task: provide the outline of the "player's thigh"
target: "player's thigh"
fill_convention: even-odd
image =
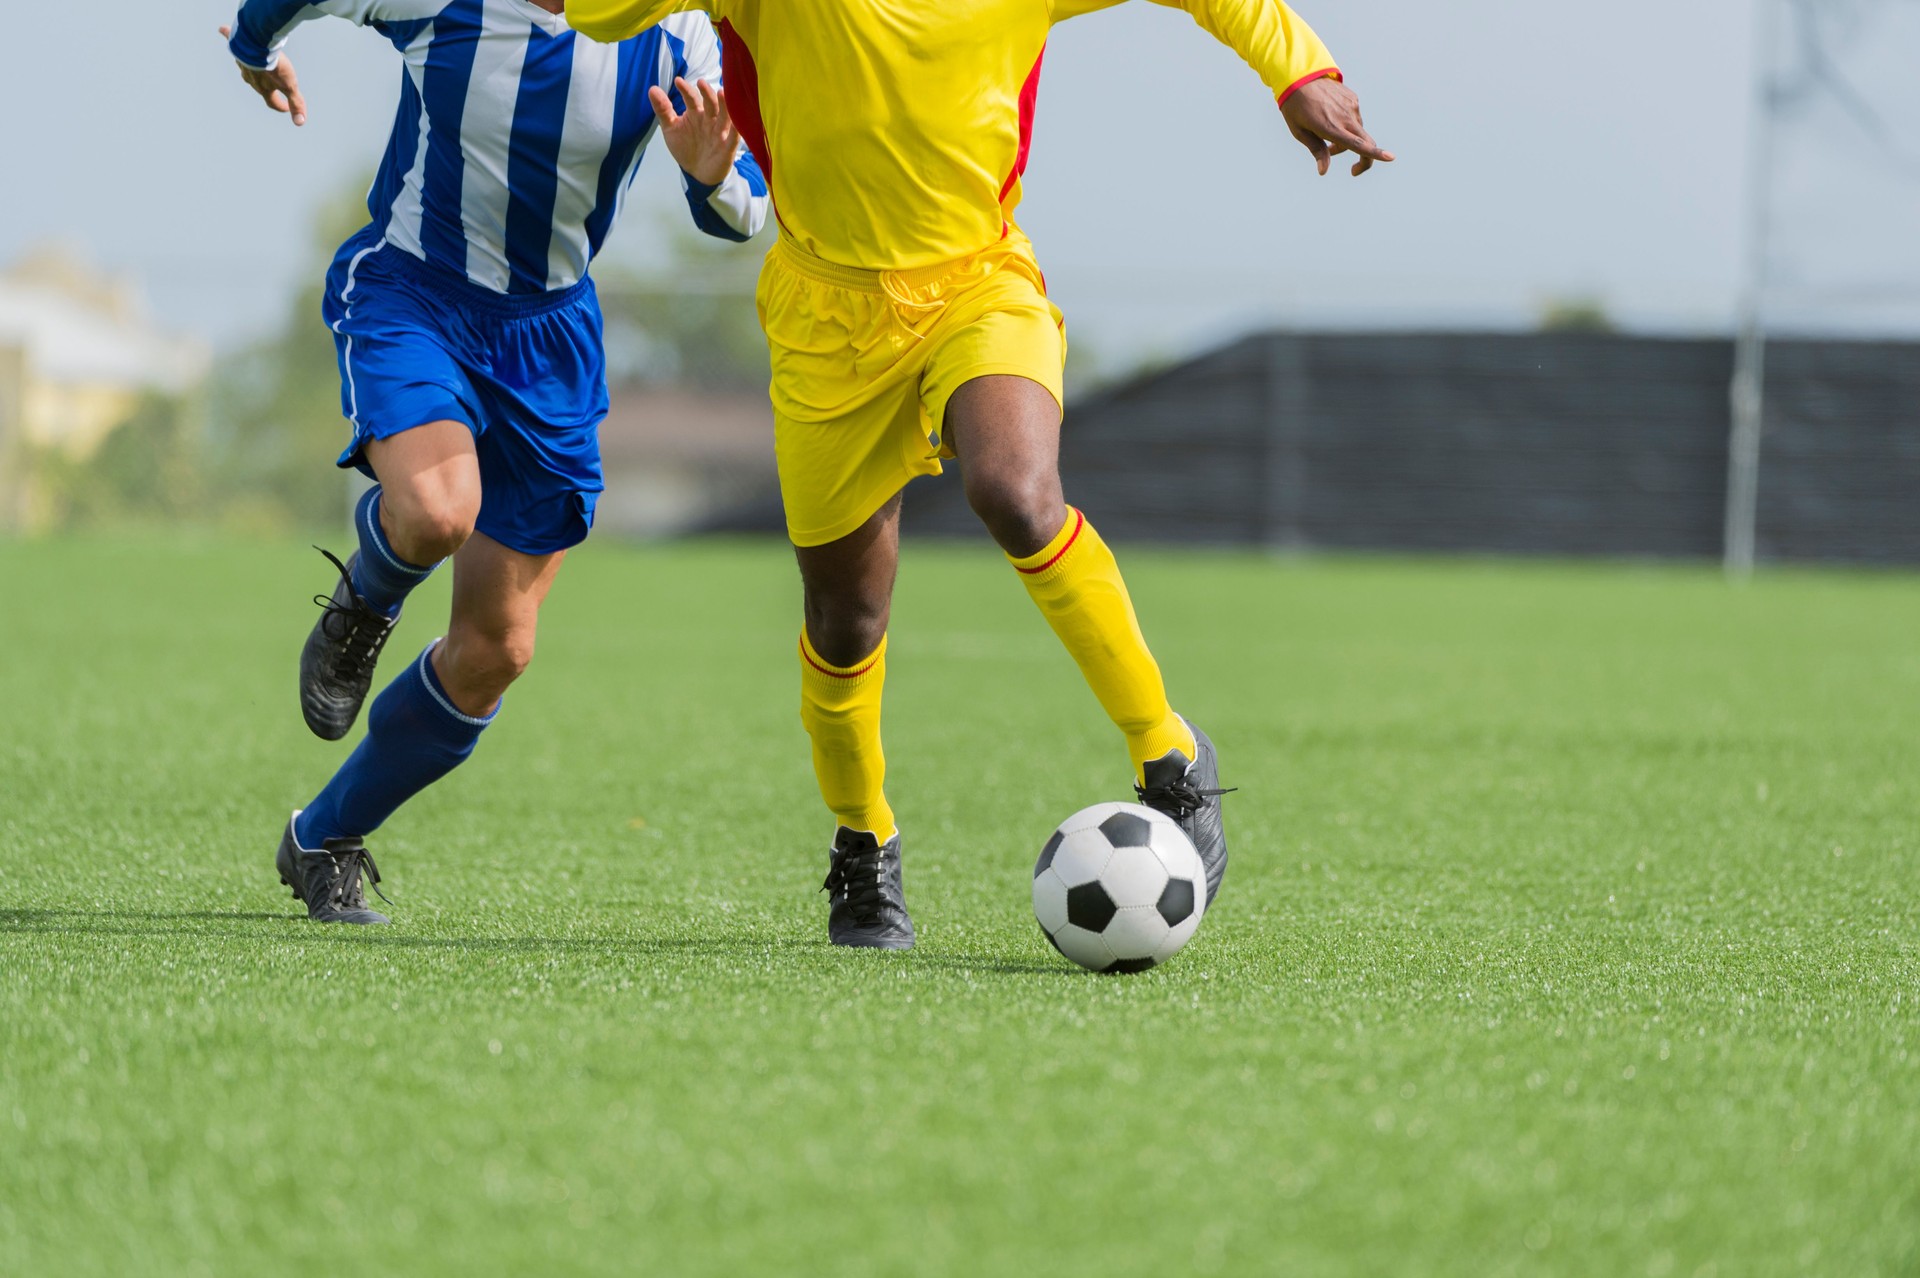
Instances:
[[[970,486],[978,479],[993,477],[1005,482],[1049,479],[1057,486],[1061,410],[1051,390],[1022,374],[985,374],[962,383],[947,400],[943,428]]]
[[[808,636],[816,651],[831,664],[849,667],[871,653],[886,630],[898,564],[901,497],[897,492],[854,531],[827,543],[794,548],[803,582],[804,607]]]
[[[473,432],[463,421],[438,420],[364,443],[364,453],[382,487],[382,504],[388,517],[406,526],[441,535],[464,534],[472,529],[482,502],[482,477]]]
[[[922,391],[923,407],[950,451],[960,459],[970,482],[988,470],[1006,476],[1052,474],[1057,468],[1065,344],[1059,311],[1034,287],[1015,274],[1008,274],[994,296],[940,341],[930,360]]]

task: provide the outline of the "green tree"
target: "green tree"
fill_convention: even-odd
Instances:
[[[333,464],[346,438],[333,338],[320,317],[325,268],[341,242],[367,221],[363,194],[339,197],[321,209],[314,221],[310,267],[278,333],[221,359],[209,393],[208,480],[225,515],[246,522],[320,526],[340,519],[344,484]]]
[[[745,246],[707,236],[686,225],[683,216],[669,216],[664,227],[674,265],[670,275],[641,274],[607,262],[595,267],[597,288],[606,319],[609,379],[613,384],[667,384],[729,390],[765,389],[769,378],[766,348],[753,296],[763,251],[759,241]]]

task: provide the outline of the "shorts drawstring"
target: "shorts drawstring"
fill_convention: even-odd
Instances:
[[[894,317],[916,342],[924,340],[924,336],[917,329],[913,320],[922,319],[929,312],[938,312],[947,306],[946,298],[937,298],[927,301],[916,301],[899,281],[899,271],[880,271],[878,275],[882,290],[891,304]],[[919,313],[911,319],[906,315],[910,311]]]

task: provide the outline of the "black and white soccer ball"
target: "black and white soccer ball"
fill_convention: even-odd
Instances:
[[[1032,888],[1035,916],[1051,943],[1068,959],[1092,971],[1126,973],[1148,970],[1174,956],[1197,931],[1206,907],[1205,867],[1191,841],[1172,819],[1153,809],[1133,803],[1110,802],[1083,809],[1064,822],[1046,843],[1036,864]]]

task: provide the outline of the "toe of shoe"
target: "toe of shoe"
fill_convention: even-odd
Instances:
[[[310,695],[302,696],[303,716],[308,727],[317,736],[324,740],[339,740],[349,732],[356,716],[329,699]]]

